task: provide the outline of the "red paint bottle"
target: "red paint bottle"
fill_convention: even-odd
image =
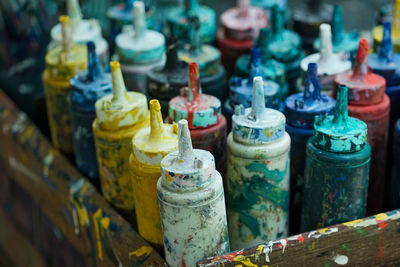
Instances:
[[[359,46],[354,64],[354,69],[352,73],[342,74],[335,77],[334,84],[335,84],[334,95],[335,97],[338,85],[343,84],[348,87],[348,108],[349,116],[355,117],[364,121],[368,127],[368,131],[367,138],[372,150],[367,205],[367,215],[372,215],[383,211],[385,183],[386,177],[386,163],[389,121],[390,101],[389,97],[385,94],[386,82],[384,78],[371,72],[368,67],[367,58],[369,47],[367,40],[360,38]]]
[[[221,60],[227,72],[229,78],[233,72],[236,60],[241,55],[250,53],[250,50],[253,46],[253,41],[258,35],[261,28],[269,26],[266,12],[262,8],[250,6],[249,0],[237,0],[237,7],[231,8],[221,14],[220,19],[222,26],[218,31],[217,36],[217,43],[221,53]]]
[[[193,62],[189,64],[189,82],[188,87],[181,88],[181,95],[173,98],[169,103],[169,117],[166,121],[171,120],[177,122],[182,119],[187,119],[193,145],[194,148],[206,150],[212,153],[215,158],[216,168],[225,178],[226,160],[226,147],[227,125],[226,119],[221,113],[221,103],[219,99],[210,95],[202,94],[200,83],[199,67],[197,63]]]

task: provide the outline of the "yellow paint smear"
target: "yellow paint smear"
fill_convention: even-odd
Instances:
[[[249,258],[246,258],[246,257],[242,255],[239,255],[234,258],[234,261],[238,261],[242,263],[243,264],[245,265],[243,266],[253,267],[257,267],[259,266],[251,262]]]
[[[100,221],[101,225],[102,225],[103,229],[108,229],[110,224],[110,218],[108,217],[104,217],[106,218],[102,218]]]
[[[358,223],[360,223],[364,220],[360,219],[356,219],[358,220],[355,220],[348,222],[343,223],[343,225],[348,226],[352,226]]]
[[[319,229],[318,232],[321,234],[325,233],[328,229],[329,228],[321,228],[323,229]]]
[[[131,256],[135,256],[140,257],[144,255],[146,256],[150,254],[152,252],[153,248],[149,246],[142,246],[142,247],[134,251],[128,253],[130,254],[128,254],[131,258]]]
[[[383,220],[387,218],[387,215],[385,213],[382,213],[378,214],[375,216],[376,220]]]
[[[100,209],[98,209],[94,215],[93,213],[93,219],[95,228],[96,240],[98,251],[98,255],[99,259],[103,259],[102,245],[101,240],[100,229],[98,224],[98,220],[102,215],[102,210]]]

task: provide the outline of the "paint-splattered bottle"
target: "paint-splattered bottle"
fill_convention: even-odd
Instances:
[[[111,74],[102,72],[96,52],[95,42],[87,42],[88,62],[88,69],[76,75],[70,82],[71,86],[70,101],[71,126],[73,134],[73,140],[75,156],[75,161],[79,170],[90,179],[95,186],[100,189],[98,170],[94,140],[92,126],[94,120],[96,116],[95,111],[95,102],[102,97],[112,93],[112,85]]]
[[[285,74],[285,65],[277,61],[272,58],[271,52],[268,48],[268,45],[271,41],[272,33],[269,28],[261,28],[258,39],[256,43],[256,47],[260,49],[261,61],[261,68],[262,74],[266,79],[271,80],[277,82],[280,86],[280,96],[283,102],[286,97],[288,92],[288,85],[286,81]],[[251,55],[244,55],[240,56],[236,62],[235,69],[235,76],[246,78],[248,77],[251,69]]]
[[[175,36],[181,41],[185,43],[189,43],[191,38],[190,21],[192,16],[198,17],[201,22],[199,30],[199,34],[202,43],[208,44],[212,44],[215,42],[216,30],[216,15],[215,11],[211,8],[203,5],[199,5],[198,0],[184,0],[184,6],[175,9],[171,11],[168,15],[168,23],[170,27],[171,35]]]
[[[167,263],[172,267],[195,267],[197,261],[208,256],[226,254],[229,250],[229,242],[222,177],[215,169],[214,157],[208,151],[192,148],[187,120],[182,120],[178,122],[179,132],[179,151],[168,154],[161,162],[161,176],[157,184],[157,189],[160,206],[164,243],[164,250]]]
[[[72,41],[71,26],[69,16],[60,16],[60,22],[62,29],[62,45],[54,48],[48,52],[45,59],[46,63],[46,68],[42,76],[45,94],[47,110],[52,142],[55,148],[59,149],[66,154],[72,156],[73,152],[72,130],[70,124],[69,102],[68,100],[71,88],[70,83],[70,79],[78,72],[85,69],[87,62],[87,51],[85,46],[77,45]]]
[[[342,6],[338,5],[335,5],[333,11],[331,23],[332,32],[332,36],[333,52],[336,53],[343,53],[346,58],[354,59],[358,48],[358,44],[359,40],[358,34],[354,31],[347,33],[344,28]],[[314,46],[313,44],[315,50],[320,50],[321,45],[321,41],[319,38],[314,41]]]
[[[345,73],[350,70],[352,65],[350,61],[345,59],[339,54],[333,53],[331,33],[331,26],[328,24],[322,24],[320,27],[320,35],[321,45],[319,53],[312,54],[308,56],[301,61],[301,67],[304,73],[306,73],[309,63],[318,63],[318,73],[323,92],[329,94],[333,91],[334,85],[333,81],[336,75]]]
[[[194,148],[203,149],[212,153],[216,160],[216,167],[223,177],[225,177],[226,163],[226,146],[227,124],[226,119],[221,113],[221,101],[216,97],[202,93],[201,85],[199,74],[199,69],[197,63],[192,62],[189,66],[189,79],[188,87],[182,88],[181,95],[173,98],[169,104],[169,119],[176,122],[182,119],[187,119]]]
[[[387,205],[390,210],[396,209],[400,208],[400,165],[398,164],[400,161],[400,119],[398,119],[395,125],[393,142],[392,159],[391,178],[390,185],[388,189],[388,198],[387,196],[388,201]]]
[[[251,59],[250,72],[248,78],[244,79],[239,77],[232,77],[230,80],[230,89],[229,98],[224,104],[223,110],[224,114],[228,121],[228,126],[231,125],[231,120],[234,110],[235,105],[243,105],[245,109],[251,106],[253,91],[253,78],[257,76],[262,76],[261,65],[260,48],[251,48]],[[279,86],[276,82],[269,80],[264,80],[264,91],[265,101],[266,107],[268,107],[283,111],[284,107],[283,102],[280,98]]]
[[[167,56],[166,63],[164,67],[156,68],[148,72],[147,77],[147,92],[149,97],[154,99],[158,99],[161,105],[161,109],[163,116],[167,117],[168,113],[168,104],[171,99],[175,96],[179,95],[180,89],[188,84],[187,65],[178,59],[178,48],[177,39],[174,37],[168,37],[167,39],[166,52]]]
[[[320,25],[324,23],[330,23],[332,16],[332,6],[326,3],[322,0],[307,0],[309,1],[304,1],[293,10],[292,18],[293,22],[293,29],[302,37],[302,41],[303,47],[306,51],[311,52],[313,48],[313,44],[314,40],[318,37],[319,29]]]
[[[335,100],[331,97],[321,93],[321,86],[318,79],[317,63],[309,63],[305,81],[304,92],[291,95],[285,100],[285,114],[287,119],[286,130],[289,134],[291,138],[291,151],[290,156],[291,160],[290,167],[291,178],[290,183],[290,230],[291,234],[295,234],[299,233],[299,225],[298,221],[300,217],[302,196],[304,181],[304,174],[306,151],[306,145],[308,140],[313,134],[314,119],[316,115],[333,113],[335,105]]]
[[[120,61],[122,71],[124,75],[126,86],[130,91],[136,91],[146,93],[146,75],[152,68],[165,65],[165,38],[161,33],[147,29],[145,17],[145,9],[143,1],[135,1],[133,10],[134,14],[133,19],[133,25],[128,25],[124,26],[122,33],[118,34],[115,40],[116,50],[115,56]]]
[[[342,84],[348,86],[348,112],[350,116],[357,118],[365,122],[368,128],[368,142],[371,147],[371,157],[369,181],[369,187],[367,203],[367,215],[372,215],[383,211],[384,197],[385,192],[387,147],[389,126],[390,98],[385,94],[386,83],[384,78],[369,71],[367,61],[371,60],[371,56],[368,57],[369,46],[366,39],[361,39],[354,64],[354,69],[352,73],[338,75],[335,79],[335,89]],[[372,59],[376,60],[376,56]]]
[[[400,53],[400,0],[394,0],[393,12],[391,20],[393,22],[391,34],[392,34],[393,48],[395,52]],[[383,25],[379,25],[375,27],[374,27],[372,31],[373,43],[374,47],[374,51],[378,51],[378,47],[379,47],[382,41],[384,36],[383,31],[384,33],[384,29]]]
[[[235,106],[235,114],[232,118],[232,131],[228,137],[227,192],[227,209],[230,240],[231,247],[235,250],[253,246],[266,240],[275,240],[288,235],[289,208],[289,188],[290,164],[289,159],[290,137],[285,131],[285,116],[277,110],[265,108],[264,89],[262,77],[254,77],[254,87],[252,107],[245,109],[241,106]]]
[[[141,236],[155,246],[162,248],[163,241],[159,205],[157,195],[157,182],[161,174],[160,165],[163,158],[170,153],[178,150],[178,129],[176,124],[172,125],[163,123],[160,103],[154,99],[150,101],[150,126],[139,131],[132,139],[133,151],[130,157],[130,163],[132,171],[136,216],[138,224],[138,231]]]
[[[132,137],[142,128],[149,126],[149,115],[146,96],[137,92],[127,92],[122,75],[119,62],[114,61],[110,63],[113,86],[113,94],[105,96],[98,100],[95,105],[96,111],[96,118],[93,124],[93,131],[95,139],[96,151],[103,197],[123,214],[130,217],[134,211],[134,195],[132,185],[132,178],[130,174],[129,157],[132,151]]]
[[[102,34],[102,30],[98,21],[94,19],[90,19],[88,20],[82,19],[82,15],[78,0],[67,0],[66,3],[67,14],[70,18],[72,31],[72,38],[75,43],[83,45],[86,45],[87,42],[91,41],[95,42],[96,46],[96,52],[99,57],[101,62],[105,64],[108,60],[109,54],[109,49],[107,41],[103,38]],[[50,33],[52,40],[49,46],[49,50],[61,44],[62,42],[62,24],[57,24],[52,28]]]
[[[295,32],[284,28],[283,13],[276,4],[272,9],[271,14],[271,41],[267,45],[267,49],[271,52],[272,58],[285,65],[285,74],[289,87],[290,92],[296,92],[300,89],[301,81],[301,69],[300,67],[301,61],[304,57],[304,53],[302,49],[301,37]]]
[[[218,47],[221,52],[221,57],[222,63],[227,71],[228,78],[233,73],[236,60],[241,55],[249,53],[251,47],[253,47],[253,39],[257,38],[260,29],[268,26],[268,21],[266,12],[262,8],[249,6],[250,0],[237,0],[237,7],[230,8],[221,14],[220,19],[222,26],[218,31],[217,38]]]
[[[202,44],[201,37],[199,30],[202,22],[195,16],[190,16],[190,28],[191,32],[190,39],[190,44],[179,50],[179,59],[189,64],[191,62],[196,62],[199,66],[201,81],[203,92],[218,97],[221,101],[225,101],[226,93],[225,70],[220,63],[220,59],[221,55],[219,50],[210,45]]]
[[[347,103],[348,88],[342,85],[338,88],[334,115],[319,115],[315,119],[313,136],[307,141],[305,177],[300,227],[300,231],[303,232],[365,217],[371,149],[367,141],[367,125],[359,119],[348,116]]]

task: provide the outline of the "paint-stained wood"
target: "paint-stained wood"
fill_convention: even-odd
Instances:
[[[164,266],[164,261],[131,227],[128,223],[113,210],[94,188],[60,153],[53,149],[49,142],[22,112],[0,90],[0,168],[1,172],[0,203],[3,209],[0,214],[0,246],[17,266],[57,266],[62,262],[64,266],[117,266],[121,264],[125,266]],[[25,257],[29,257],[31,261],[25,261],[18,251],[24,251]]]

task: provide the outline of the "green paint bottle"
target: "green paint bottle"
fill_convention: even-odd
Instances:
[[[315,119],[313,136],[307,141],[305,176],[305,184],[303,194],[303,202],[300,226],[300,231],[303,232],[364,217],[366,212],[366,205],[369,177],[371,150],[370,146],[367,142],[367,125],[361,120],[348,116],[347,104],[348,100],[348,88],[341,84],[338,89],[334,115],[318,115]]]

